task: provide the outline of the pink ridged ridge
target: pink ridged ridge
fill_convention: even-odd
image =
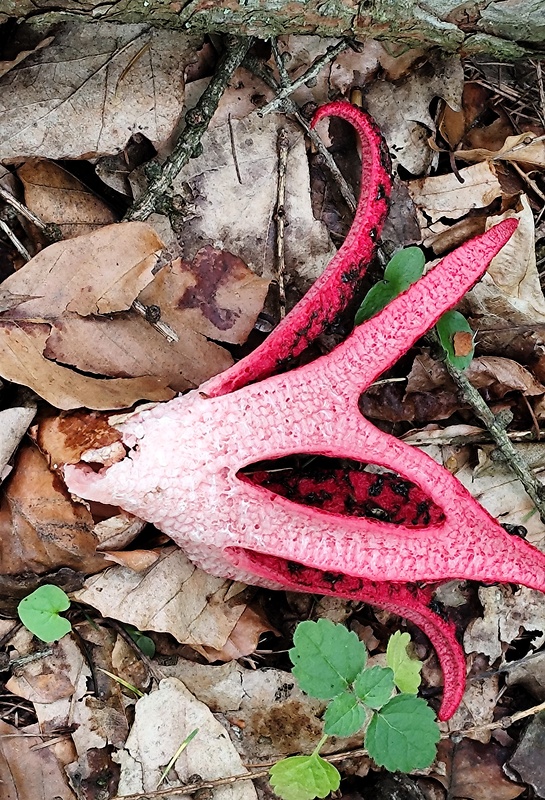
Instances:
[[[184,396],[135,414],[117,425],[129,450],[127,458],[96,473],[84,464],[64,468],[68,489],[83,498],[119,506],[154,524],[171,537],[197,565],[214,574],[260,585],[360,599],[404,616],[424,629],[437,651],[445,677],[440,719],[450,718],[460,702],[465,686],[465,658],[452,626],[429,609],[432,587],[416,588],[415,581],[430,583],[459,578],[490,582],[512,582],[545,591],[545,555],[522,539],[510,536],[469,494],[456,478],[423,453],[376,429],[358,410],[358,396],[469,290],[515,231],[518,221],[509,218],[456,250],[377,315],[359,327],[335,351],[291,372],[260,379],[302,348],[324,326],[315,321],[324,318],[323,296],[337,299],[347,270],[362,272],[361,257],[370,257],[383,218],[389,187],[380,135],[368,118],[344,102],[322,107],[318,115],[335,114],[353,122],[363,140],[363,172],[371,153],[372,175],[362,175],[363,193],[350,236],[320,280],[319,289],[295,309],[261,347],[230,370]],[[392,524],[369,518],[342,515],[295,503],[244,478],[239,470],[255,462],[304,453],[371,462],[398,473],[422,489],[443,513],[430,525]],[[333,313],[338,313],[349,298],[343,295]]]

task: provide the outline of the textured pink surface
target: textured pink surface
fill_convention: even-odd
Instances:
[[[346,341],[327,356],[285,374],[274,376],[227,394],[217,378],[187,395],[134,415],[118,426],[130,450],[126,459],[95,474],[88,466],[65,467],[68,489],[85,498],[119,506],[153,523],[176,541],[196,564],[214,574],[277,588],[285,587],[365,600],[408,617],[425,630],[438,652],[446,679],[440,718],[451,717],[463,694],[465,661],[452,629],[427,607],[431,594],[403,584],[461,578],[488,582],[505,581],[545,590],[545,555],[519,538],[509,536],[485,510],[480,507],[454,477],[421,452],[379,431],[358,412],[358,395],[465,294],[516,229],[516,220],[506,220],[451,254],[374,318],[358,327]],[[389,468],[415,483],[444,514],[435,514],[429,525],[391,524],[363,517],[342,515],[293,502],[237,475],[243,467],[267,459],[302,453],[348,458]],[[252,376],[259,375],[259,349],[253,358]],[[219,396],[209,397],[211,385]]]

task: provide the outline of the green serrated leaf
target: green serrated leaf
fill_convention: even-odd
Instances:
[[[423,252],[417,247],[409,247],[397,252],[391,259],[386,267],[384,274],[385,279],[396,286],[399,292],[404,291],[422,276],[425,264],[425,258]]]
[[[46,584],[38,588],[19,603],[17,610],[22,623],[32,633],[44,642],[52,642],[58,640],[71,631],[72,627],[68,620],[59,616],[59,612],[67,610],[70,606],[70,600],[64,591],[55,585]]]
[[[365,745],[369,754],[377,764],[392,772],[409,772],[415,769],[426,769],[434,760],[436,753],[436,745],[441,737],[434,713],[424,700],[408,694],[401,694],[394,697],[379,711],[375,712],[366,732]]]
[[[283,800],[312,800],[317,797],[322,798],[326,797],[329,793],[338,789],[340,784],[340,775],[337,769],[322,758],[316,752],[309,756],[297,756],[284,759],[276,763],[270,770],[270,783],[275,793]]]
[[[460,332],[473,334],[472,330],[464,316],[459,311],[449,311],[442,315],[436,324],[436,330],[447,359],[452,365],[460,369],[465,369],[470,363],[474,355],[474,347],[471,348],[471,352],[465,356],[455,356],[454,342],[453,338],[455,334]]]
[[[366,717],[365,710],[352,692],[348,691],[341,694],[336,697],[329,703],[324,716],[324,732],[330,736],[348,737],[354,734],[363,727]]]
[[[390,698],[394,690],[394,674],[392,669],[378,666],[363,670],[357,677],[354,686],[354,691],[358,698],[368,707],[374,709],[380,709]]]
[[[349,632],[343,625],[336,624],[326,619],[321,619],[316,622],[304,621],[297,626],[294,636],[294,647],[288,652],[294,666],[292,671],[301,689],[308,694],[319,699],[331,699],[345,691],[365,665],[367,653],[363,644],[353,632]]]
[[[424,255],[418,247],[408,247],[395,254],[386,267],[383,280],[374,285],[368,292],[355,316],[355,324],[358,325],[371,318],[385,307],[394,299],[422,276],[425,263]]]
[[[400,691],[409,694],[416,694],[421,682],[421,675],[422,663],[417,659],[410,656],[407,649],[411,641],[410,634],[405,632],[396,631],[390,638],[388,642],[386,654],[387,664],[393,671],[395,684]]]

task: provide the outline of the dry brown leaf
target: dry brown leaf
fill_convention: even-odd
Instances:
[[[123,25],[97,21],[91,26],[84,22],[72,20],[68,22],[55,22],[55,39],[46,49],[34,52],[0,80],[3,102],[0,117],[0,158],[10,160],[26,157],[39,157],[55,159],[79,158],[118,152],[134,132],[141,132],[158,147],[165,143],[177,123],[184,100],[183,67],[193,60],[200,40],[182,33],[151,28],[147,25]]]
[[[134,572],[142,572],[149,569],[160,557],[160,551],[152,550],[140,550],[116,551],[109,550],[104,552],[104,559],[128,568]]]
[[[133,625],[141,631],[149,630],[171,633],[179,642],[199,646],[210,646],[219,650],[223,648],[246,607],[246,599],[236,596],[246,587],[210,575],[196,568],[178,548],[167,548],[162,551],[161,558],[148,569],[138,573],[121,566],[108,569],[102,576],[94,576],[89,579],[82,590],[75,593],[75,598],[100,610],[103,614]]]
[[[61,166],[50,161],[31,161],[18,168],[17,174],[23,184],[25,205],[46,223],[53,223],[58,226],[64,240],[86,233],[116,221],[116,216],[106,203],[94,194],[80,181]]]
[[[51,245],[40,252],[26,265],[2,283],[2,289],[14,295],[31,295],[34,299],[23,302],[5,314],[4,318],[15,319],[54,318],[66,311],[85,316],[93,314],[106,314],[127,310],[139,292],[151,281],[162,243],[151,226],[139,221],[105,226],[97,231]]]
[[[482,356],[472,360],[465,374],[476,388],[489,388],[494,397],[500,398],[510,391],[519,391],[526,396],[537,396],[545,393],[545,386],[535,379],[529,371],[513,360],[494,356]]]
[[[482,148],[470,150],[460,150],[455,153],[456,157],[472,163],[487,160],[493,161],[498,160],[519,163],[529,167],[541,169],[545,168],[545,142],[542,137],[537,138],[533,132],[524,132],[518,135],[507,137],[501,149],[493,151]]]
[[[73,746],[68,738],[51,746],[36,748],[36,744],[41,744],[43,740],[38,724],[20,729],[0,720],[0,784],[3,800],[49,800],[53,797],[57,800],[76,800],[76,796],[69,787],[64,768],[74,757]]]
[[[157,788],[165,766],[177,752],[185,738],[196,728],[197,735],[176,759],[169,774],[169,786],[176,787],[189,780],[191,776],[197,774],[205,781],[243,774],[245,769],[226,730],[207,707],[196,699],[181,682],[174,677],[160,681],[159,689],[139,699],[135,708],[135,719],[124,749],[116,754],[116,760],[122,767],[118,791],[120,795],[142,792],[153,791]],[[256,791],[251,781],[239,781],[210,791],[213,800],[256,800]]]
[[[235,660],[253,654],[257,648],[260,636],[266,632],[273,632],[280,635],[271,625],[263,613],[250,607],[246,607],[243,613],[235,625],[224,647],[220,650],[208,647],[199,648],[209,661],[228,661]]]
[[[117,446],[121,441],[121,435],[119,431],[108,424],[108,415],[95,412],[87,412],[77,411],[66,414],[43,413],[32,430],[33,437],[42,451],[46,454],[50,465],[54,469],[70,464],[78,463],[86,450]]]
[[[449,797],[467,800],[513,800],[525,791],[525,786],[514,783],[505,776],[503,766],[510,754],[510,750],[493,743],[484,744],[466,738],[455,744],[448,740],[441,741],[438,747],[438,759],[446,768],[446,774],[439,772],[432,773],[433,777],[440,781],[448,789]]]
[[[458,331],[453,336],[453,345],[454,355],[457,357],[464,357],[472,353],[474,341],[472,332]]]
[[[545,387],[525,368],[513,360],[495,356],[481,356],[473,359],[465,371],[468,378],[475,387],[481,389],[486,388],[491,396],[495,399],[503,398],[509,391],[519,391],[526,396],[538,396],[545,393]],[[428,352],[423,352],[415,358],[407,380],[406,393],[409,397],[413,393],[422,393],[449,388],[453,385],[443,362],[432,358]]]
[[[482,618],[478,618],[469,624],[464,635],[464,647],[467,652],[479,652],[490,657],[491,662],[503,655],[504,649],[503,645],[514,641],[523,630],[536,632],[532,642],[533,649],[538,649],[545,641],[545,597],[540,592],[522,587],[514,592],[509,588],[501,586],[479,587],[479,598],[484,609]]]
[[[486,162],[482,162],[460,170],[460,175],[463,179],[463,184],[454,173],[435,177],[429,177],[409,182],[408,189],[419,212],[435,223],[442,217],[450,219],[457,219],[467,214],[471,210],[477,208],[485,208],[497,197],[501,196],[502,189],[493,166]]]
[[[35,399],[31,397],[26,397],[22,392],[20,397],[16,398],[12,407],[0,411],[0,484],[12,470],[8,463],[34,418],[37,409]]]
[[[175,395],[166,385],[167,381],[152,377],[108,379],[94,378],[82,375],[47,359],[43,354],[50,332],[49,325],[37,323],[5,322],[0,321],[0,374],[12,382],[28,386],[52,405],[65,410],[86,406],[97,409],[128,408],[142,398],[153,400],[169,400]]]
[[[49,470],[46,460],[35,446],[26,446],[19,451],[14,472],[5,484],[0,507],[0,534],[3,544],[0,554],[0,574],[11,575],[30,572],[41,574],[63,566],[88,574],[103,569],[105,565],[103,557],[96,553],[97,540],[93,532],[93,519],[84,505],[72,503],[64,484]]]
[[[122,223],[105,227],[86,235],[52,245],[41,252],[26,265],[3,282],[2,289],[13,296],[20,296],[21,302],[7,310],[0,320],[0,374],[13,382],[29,386],[53,405],[65,409],[85,406],[101,409],[129,407],[140,399],[162,400],[171,398],[174,392],[167,387],[168,379],[138,372],[138,377],[115,377],[111,381],[79,374],[46,358],[46,349],[52,326],[63,314],[86,315],[106,314],[127,309],[142,288],[150,281],[161,243],[151,227],[143,223]]]
[[[143,318],[132,312],[109,318],[87,318],[65,314],[51,325],[51,330],[44,353],[47,358],[74,367],[79,371],[128,380],[125,376],[143,376],[132,380],[149,380],[153,378],[159,387],[168,386],[174,393],[197,387],[210,377],[223,371],[233,363],[233,359],[227,351],[201,334],[180,325],[172,326],[179,336],[179,341],[169,341]],[[245,324],[251,327],[255,318],[246,317]],[[166,399],[143,395],[147,399]],[[99,407],[86,402],[86,407]],[[113,407],[102,404],[101,408]]]
[[[193,261],[188,263],[178,259],[161,269],[150,284],[141,292],[139,300],[146,305],[158,305],[161,310],[161,318],[177,331],[183,329],[191,329],[206,337],[235,344],[243,344],[252,330],[254,320],[262,309],[270,281],[258,277],[248,269],[242,260],[230,253],[207,246],[198,251]]]

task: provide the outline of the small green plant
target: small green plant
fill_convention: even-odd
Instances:
[[[425,259],[421,250],[417,247],[408,247],[396,253],[386,266],[383,280],[378,282],[369,290],[355,316],[355,324],[358,325],[374,316],[400,294],[406,290],[422,276],[425,264]]]
[[[405,291],[422,276],[426,260],[421,250],[416,247],[408,247],[396,253],[385,267],[384,280],[380,281],[369,290],[355,316],[355,324],[358,325],[374,316],[400,294]],[[459,369],[465,369],[474,357],[473,332],[467,321],[461,313],[456,311],[448,311],[436,323],[436,332],[448,362]],[[464,341],[463,354],[457,353],[456,334],[470,334]]]
[[[329,701],[324,716],[324,735],[311,755],[291,757],[278,762],[270,769],[270,782],[275,792],[284,800],[312,800],[317,797],[322,798],[339,787],[341,776],[335,767],[320,757],[319,752],[328,736],[348,737],[361,730],[368,753],[378,765],[392,771],[408,772],[428,767],[434,760],[440,735],[434,712],[423,699],[416,697],[420,681],[421,663],[409,655],[407,648],[410,642],[410,634],[397,632],[389,640],[386,656],[387,666],[367,666],[367,652],[364,645],[353,632],[326,619],[321,619],[316,622],[306,621],[299,624],[294,635],[294,647],[290,652],[294,675],[301,689],[310,696]]]
[[[149,658],[153,658],[156,650],[154,641],[149,637],[144,634],[135,627],[129,624],[125,624],[125,629],[129,635],[148,659]]]
[[[55,585],[45,584],[34,591],[20,602],[17,609],[20,620],[27,629],[44,642],[52,642],[58,640],[71,631],[72,627],[70,622],[65,618],[60,616],[59,612],[66,611],[70,606],[70,600],[64,591]]]

